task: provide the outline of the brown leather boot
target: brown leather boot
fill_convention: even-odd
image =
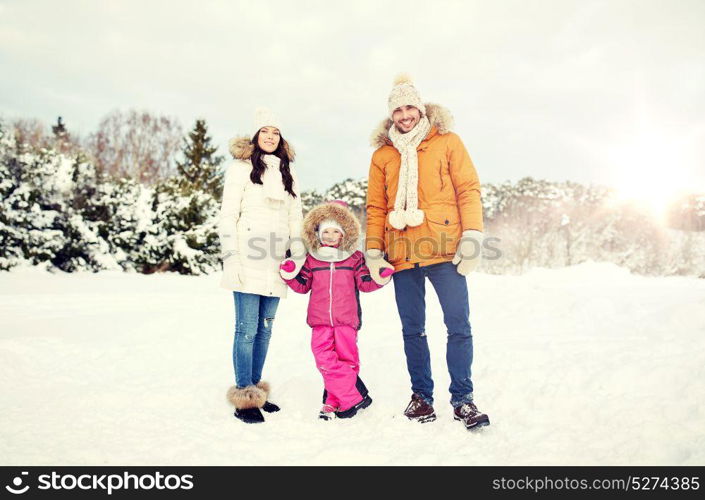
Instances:
[[[471,402],[459,406],[454,409],[454,419],[457,420],[462,421],[468,431],[469,430],[485,426],[490,425],[489,417],[485,414],[480,412],[472,400]]]
[[[426,402],[422,397],[414,393],[411,398],[411,400],[404,412],[404,415],[411,420],[417,421],[422,423],[434,421],[437,418],[433,407]]]

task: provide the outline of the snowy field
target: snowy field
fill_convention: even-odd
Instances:
[[[491,417],[492,426],[472,433],[453,420],[447,392],[449,381],[445,366],[445,331],[434,291],[427,285],[427,330],[432,351],[438,421],[420,426],[401,416],[410,394],[392,285],[363,297],[363,328],[359,336],[363,375],[375,403],[353,420],[326,422],[317,420],[322,384],[309,349],[309,330],[305,323],[306,297],[291,293],[279,305],[264,376],[273,388],[272,399],[284,408],[261,425],[246,425],[235,419],[224,395],[233,378],[231,360],[233,312],[231,294],[217,287],[219,277],[149,276],[122,273],[52,274],[31,268],[0,274],[0,364],[1,390],[0,465],[236,465],[240,464],[519,465],[705,465],[705,279],[637,277],[613,265],[591,263],[558,270],[536,269],[523,276],[470,275],[469,281],[475,353],[473,376],[477,405]]]

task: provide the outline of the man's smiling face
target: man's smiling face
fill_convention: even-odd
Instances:
[[[401,133],[406,133],[412,130],[420,120],[421,116],[419,109],[413,106],[406,105],[395,109],[392,115],[392,119],[394,124]]]

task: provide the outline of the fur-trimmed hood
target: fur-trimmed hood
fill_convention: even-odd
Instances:
[[[426,115],[432,127],[436,127],[439,134],[445,134],[451,131],[453,124],[453,119],[452,115],[448,109],[440,105],[431,103],[425,103]],[[393,123],[390,118],[385,118],[375,129],[372,133],[370,143],[374,148],[378,148],[386,144],[392,144],[388,136],[388,132]]]
[[[232,138],[229,142],[229,151],[235,159],[246,161],[250,159],[254,151],[254,145],[251,138],[247,136],[239,136]],[[293,148],[287,141],[282,139],[285,143],[283,145],[290,162],[293,162],[295,157],[295,153]]]
[[[338,248],[340,250],[346,252],[352,252],[356,250],[361,231],[360,223],[350,209],[334,202],[329,202],[318,205],[308,212],[304,219],[302,227],[302,237],[306,245],[308,250],[314,252],[320,249],[321,245],[317,234],[320,223],[329,218],[334,220],[341,226],[345,233]]]

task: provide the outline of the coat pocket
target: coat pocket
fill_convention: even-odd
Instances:
[[[448,209],[442,210],[426,210],[426,218],[425,222],[428,236],[424,237],[424,242],[418,242],[419,251],[421,258],[432,258],[452,256],[456,253],[457,246],[462,234],[459,215],[455,207],[449,207]]]

